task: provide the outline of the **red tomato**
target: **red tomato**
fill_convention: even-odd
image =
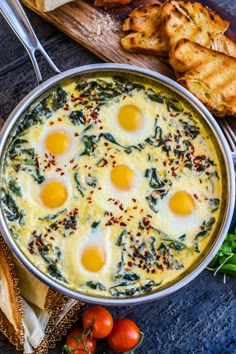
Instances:
[[[66,345],[72,349],[73,349],[73,354],[85,354],[86,349],[90,354],[94,354],[96,347],[96,339],[92,338],[90,334],[87,335],[89,336],[84,337],[83,334],[83,329],[81,328],[75,328],[71,330],[71,331],[67,336],[66,341]]]
[[[109,345],[114,351],[121,352],[125,352],[130,350],[136,346],[140,341],[141,339],[141,334],[139,329],[137,325],[131,320],[124,318],[120,319],[119,319],[114,322],[113,328],[107,339]]]
[[[105,307],[98,306],[94,306],[89,308],[84,312],[82,317],[83,327],[86,328],[92,325],[92,336],[95,338],[105,338],[111,332],[113,325],[113,318],[109,311],[104,308]]]

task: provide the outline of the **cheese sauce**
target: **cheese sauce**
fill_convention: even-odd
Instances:
[[[182,99],[156,84],[103,75],[99,78],[83,78],[67,83],[51,92],[39,102],[31,107],[15,129],[5,155],[3,174],[3,196],[1,203],[12,234],[20,248],[31,262],[44,273],[74,290],[85,293],[110,297],[122,297],[138,295],[157,290],[182,276],[200,257],[216,231],[217,220],[222,206],[222,178],[217,155],[211,138],[195,112]]]

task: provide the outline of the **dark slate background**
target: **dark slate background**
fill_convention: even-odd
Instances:
[[[136,352],[136,354],[236,354],[236,278],[228,278],[224,285],[222,273],[213,278],[213,274],[205,270],[196,279],[176,293],[157,301],[150,303],[133,307],[122,307],[110,309],[115,318],[126,317],[135,320],[145,334],[144,341]],[[0,16],[0,116],[6,119],[17,103],[37,85],[32,66],[25,50]],[[62,71],[79,65],[101,62],[101,60],[41,19],[36,15],[27,10],[31,22],[44,47],[56,64]],[[236,17],[236,0],[214,0],[214,2]],[[17,352],[4,336],[0,334],[0,354],[16,354]],[[40,61],[44,78],[48,78],[53,74],[43,60]],[[105,341],[100,341],[97,351],[98,354],[111,353],[107,347]],[[61,354],[64,342],[63,338],[49,354]],[[233,229],[236,225],[236,214],[230,228]]]

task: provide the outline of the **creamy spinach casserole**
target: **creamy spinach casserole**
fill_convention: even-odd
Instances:
[[[167,285],[179,277],[198,261],[216,231],[220,211],[222,207],[222,178],[220,165],[211,136],[199,118],[198,113],[181,98],[161,85],[132,77],[110,76],[105,74],[100,77],[82,77],[57,87],[32,106],[19,122],[12,133],[4,159],[2,175],[2,191],[1,206],[15,242],[30,261],[45,274],[72,289],[83,293],[108,297],[126,297],[146,294]]]

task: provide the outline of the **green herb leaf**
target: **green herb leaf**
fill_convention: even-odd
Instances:
[[[224,273],[224,275],[228,274],[232,276],[236,276],[236,227],[234,231],[235,232],[229,233],[227,234],[223,243],[215,256],[209,264],[207,268],[208,270],[213,271],[215,276],[218,272],[220,272]]]

